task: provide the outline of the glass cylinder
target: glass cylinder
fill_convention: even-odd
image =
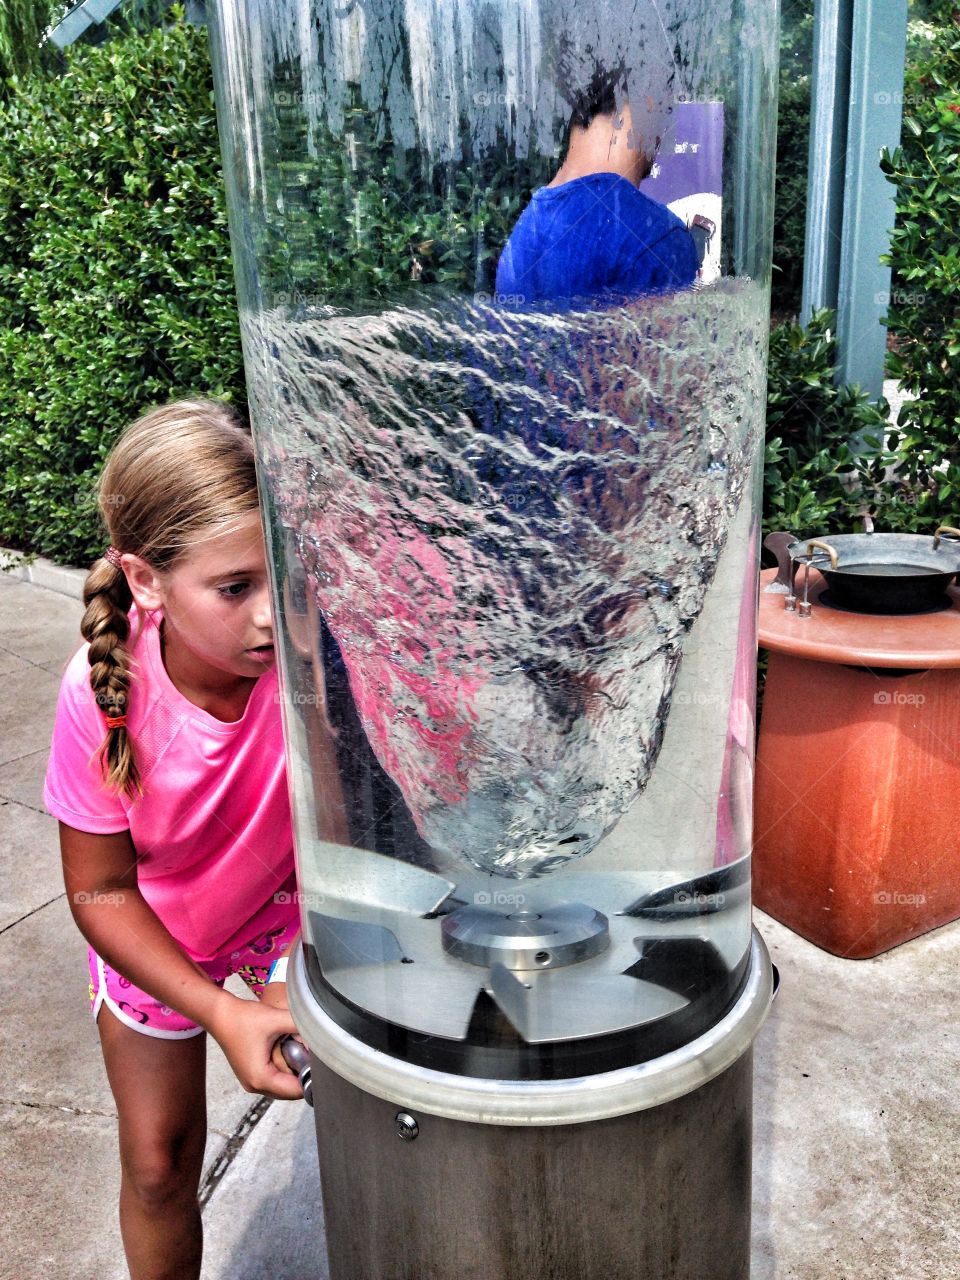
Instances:
[[[218,0],[213,27],[218,107],[251,411],[269,533],[306,952],[314,995],[361,1039],[428,1066],[501,1078],[553,1078],[598,1072],[670,1051],[713,1025],[736,998],[748,963],[757,547],[768,320],[776,68],[776,8],[761,0]]]

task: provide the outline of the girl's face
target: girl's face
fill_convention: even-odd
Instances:
[[[255,678],[274,665],[273,630],[264,543],[258,512],[254,512],[226,533],[199,542],[169,570],[158,574],[136,556],[124,555],[122,561],[135,602],[143,609],[163,608],[164,661],[171,678],[192,688],[217,690],[230,684],[229,678]]]

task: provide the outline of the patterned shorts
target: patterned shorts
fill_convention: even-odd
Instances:
[[[103,1002],[122,1023],[141,1033],[159,1038],[183,1039],[202,1034],[203,1029],[178,1012],[164,1005],[109,967],[91,946],[88,950],[90,974],[89,992],[92,1011],[96,1020]],[[231,974],[238,974],[250,990],[259,996],[263,989],[270,967],[289,947],[299,931],[299,920],[295,919],[282,928],[272,931],[228,954],[199,965],[220,987]]]

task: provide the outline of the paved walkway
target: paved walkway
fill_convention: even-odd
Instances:
[[[826,955],[761,915],[757,918],[783,976],[782,990],[757,1045],[754,1237],[754,1280],[944,1280],[957,1274],[960,1251],[960,1033],[957,1029],[960,979],[960,924],[949,926],[872,961],[845,962]],[[0,1000],[3,1015],[0,1036],[0,1160],[7,1174],[0,1242],[0,1277],[9,1280],[125,1280],[116,1218],[117,1168],[114,1109],[86,1005],[85,952],[62,893],[55,822],[42,811],[40,792],[60,671],[78,643],[79,602],[68,595],[0,574]],[[326,1280],[311,1116],[304,1104],[265,1103],[241,1092],[215,1045],[209,1052],[210,1131],[204,1185],[207,1252],[203,1280]],[[57,586],[76,591],[76,579],[66,575]]]

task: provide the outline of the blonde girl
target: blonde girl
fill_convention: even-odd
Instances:
[[[296,892],[266,565],[250,433],[226,404],[198,400],[173,403],[148,413],[123,433],[103,470],[98,497],[111,544],[86,577],[81,632],[87,642],[70,661],[62,682],[45,787],[45,805],[58,820],[68,901],[89,947],[91,1001],[118,1113],[121,1163],[120,1222],[132,1280],[199,1277],[202,1239],[197,1194],[206,1134],[205,1031],[215,1037],[245,1089],[286,1099],[301,1096],[277,1049],[277,1040],[293,1030],[280,983],[271,983],[263,1001],[244,1000],[222,989],[227,976],[236,972],[262,997],[272,963],[287,950],[297,931]]]

